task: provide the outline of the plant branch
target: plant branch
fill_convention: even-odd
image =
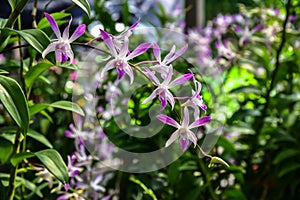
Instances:
[[[270,95],[272,90],[273,90],[280,65],[280,56],[281,54],[286,41],[286,31],[287,25],[289,18],[290,14],[291,0],[288,0],[286,6],[286,14],[285,19],[283,23],[283,28],[282,32],[281,41],[277,50],[276,53],[275,69],[274,70],[271,77],[271,82],[266,94],[266,102],[263,108],[262,113],[261,119],[259,121],[258,127],[256,132],[259,133],[260,133],[264,123],[263,123],[265,118],[267,115],[267,111],[269,107],[271,97]]]
[[[14,199],[15,189],[15,181],[17,174],[18,163],[16,166],[11,168],[9,182],[8,197],[9,200],[13,200]],[[14,142],[12,155],[14,155],[18,153],[19,151],[21,136],[21,132],[22,131],[18,130],[15,137],[15,141]]]

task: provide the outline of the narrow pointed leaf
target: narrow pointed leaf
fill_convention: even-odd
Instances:
[[[50,148],[53,148],[52,144],[49,141],[45,136],[40,133],[37,132],[31,129],[29,130],[28,131],[27,136],[31,137],[32,138]]]
[[[10,141],[6,140],[8,139],[0,138],[0,164],[4,164],[8,160],[10,155],[11,155],[13,149],[13,145]]]
[[[10,163],[11,162],[13,166],[15,166],[23,160],[27,158],[30,158],[35,156],[34,153],[30,152],[21,152],[23,153],[16,154],[10,159]]]
[[[54,65],[50,63],[40,63],[34,66],[26,73],[25,78],[25,83],[27,88],[30,88],[33,84],[36,79],[45,71]]]
[[[21,88],[17,82],[13,79],[2,75],[0,75],[0,100],[7,111],[15,122],[20,128],[23,134],[26,134],[29,126],[29,112],[27,102],[24,94]]]
[[[50,40],[48,36],[41,30],[37,29],[29,29],[20,31],[12,29],[7,29],[18,34],[31,46],[37,51],[40,53],[42,53],[45,48],[50,44]]]
[[[223,165],[227,167],[229,167],[229,165],[222,159],[218,157],[212,157],[210,162],[208,166],[210,168],[214,166],[215,164],[219,164]]]
[[[72,0],[73,4],[74,3],[82,9],[88,16],[89,18],[90,16],[90,9],[91,11],[89,3],[87,0]]]
[[[69,179],[69,177],[67,167],[59,153],[56,150],[52,149],[47,149],[34,153],[52,175],[54,176],[60,181],[64,184],[68,183]]]
[[[72,102],[68,101],[58,101],[56,102],[55,102],[49,105],[52,107],[57,108],[59,108],[65,110],[71,111],[81,115],[84,116],[84,113],[82,109],[76,104]]]

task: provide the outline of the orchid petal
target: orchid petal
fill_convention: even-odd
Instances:
[[[165,78],[165,79],[162,84],[163,85],[169,85],[170,80],[171,81],[173,74],[173,68],[171,65],[170,67],[166,77]]]
[[[202,117],[195,121],[191,124],[189,125],[189,129],[191,129],[207,124],[211,119],[211,117],[209,116],[205,116],[203,117]]]
[[[188,127],[189,125],[189,114],[188,109],[186,106],[184,109],[184,116],[182,122],[182,126],[184,127]]]
[[[67,54],[70,59],[70,63],[73,64],[74,64],[74,54],[71,48],[67,51]]]
[[[176,130],[170,137],[167,141],[165,145],[165,147],[166,147],[170,146],[173,142],[179,138],[179,130]]]
[[[180,56],[187,50],[188,46],[187,44],[184,46],[179,50],[178,50],[172,58],[170,58],[166,64],[168,64],[175,60],[176,59]]]
[[[149,68],[145,67],[142,68],[146,71],[146,75],[153,81],[155,85],[159,85],[160,83],[156,76],[151,72]]]
[[[55,51],[56,62],[61,63],[62,61],[62,52],[60,51]]]
[[[115,60],[112,60],[108,62],[101,71],[100,76],[102,79],[104,77],[104,73],[108,71],[109,71],[109,70],[114,68],[114,63],[113,65],[114,61]]]
[[[132,84],[134,79],[134,74],[130,66],[128,65],[127,64],[125,68],[124,66],[124,69],[127,75],[129,76],[130,80],[130,84]]]
[[[137,48],[133,50],[127,58],[129,60],[142,54],[148,50],[152,45],[152,43],[144,43],[140,44]]]
[[[65,53],[63,52],[61,53],[62,57],[61,64],[64,64],[68,59],[68,55]]]
[[[166,115],[161,115],[163,114],[157,116],[158,121],[159,120],[165,124],[167,124],[177,128],[181,127],[180,126],[174,119]]]
[[[172,58],[175,52],[175,50],[176,48],[174,44],[171,50],[164,59],[163,62],[163,63],[167,64],[165,63],[168,63],[169,59],[171,59],[171,56]]]
[[[51,52],[56,50],[56,42],[49,44],[47,48],[42,52],[42,56],[44,59],[46,55]]]
[[[180,138],[180,141],[179,139],[181,148],[182,151],[186,151],[189,144],[189,140],[184,138]]]
[[[125,58],[129,50],[128,49],[129,39],[126,37],[125,36],[123,45],[119,53],[119,57],[124,58]]]
[[[71,18],[67,26],[64,30],[63,34],[62,39],[66,41],[69,39],[69,30],[71,25],[72,19],[73,18]]]
[[[86,25],[84,24],[82,24],[78,26],[72,35],[69,40],[70,43],[74,41],[82,35],[83,35],[86,29]]]
[[[188,131],[187,134],[188,139],[192,142],[193,142],[194,146],[195,148],[197,144],[197,138],[193,132],[192,131]]]
[[[235,26],[234,29],[236,32],[241,33],[242,32],[242,28],[239,26]]]
[[[129,27],[128,31],[132,30],[139,24],[140,20],[140,17],[134,24]]]
[[[142,103],[142,104],[146,104],[148,102],[152,100],[156,97],[156,92],[158,88],[154,90],[149,97],[146,98]]]
[[[169,101],[171,105],[172,109],[173,110],[175,103],[174,97],[173,97],[172,93],[168,90],[164,91],[166,92],[166,96]]]
[[[192,74],[188,73],[190,74],[185,74],[176,79],[169,84],[169,87],[173,87],[177,85],[182,84],[190,80],[193,76],[193,74]]]
[[[153,53],[156,59],[160,64],[161,62],[161,55],[160,48],[155,42],[153,45]]]
[[[61,34],[58,26],[55,20],[52,16],[47,13],[45,13],[45,16],[49,23],[51,27],[58,39],[62,38],[61,37]]]
[[[161,110],[165,109],[166,105],[167,105],[167,101],[166,97],[162,96],[160,96],[159,99],[161,103],[161,109],[160,107]]]
[[[116,58],[117,54],[116,50],[115,48],[111,37],[108,33],[103,30],[100,29],[101,34],[103,38],[103,42],[104,41],[106,45],[110,50],[114,57],[115,56]]]

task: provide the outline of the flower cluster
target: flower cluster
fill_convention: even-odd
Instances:
[[[58,186],[55,190],[59,195],[60,200],[73,198],[80,199],[89,199],[110,198],[112,194],[107,192],[102,185],[109,177],[104,176],[105,169],[100,167],[100,169],[98,163],[105,161],[113,162],[114,147],[108,140],[102,126],[92,116],[101,115],[100,120],[109,120],[120,113],[120,109],[116,108],[115,101],[122,95],[122,91],[118,86],[123,82],[127,82],[124,78],[125,73],[129,78],[129,83],[133,84],[137,75],[142,75],[152,86],[153,92],[143,99],[142,104],[159,100],[162,110],[167,109],[168,104],[173,112],[177,100],[184,114],[178,119],[174,119],[166,115],[160,114],[156,116],[158,120],[167,125],[173,126],[177,129],[165,143],[165,147],[169,146],[174,142],[179,140],[182,151],[185,151],[191,142],[196,148],[198,138],[192,130],[200,127],[206,124],[211,120],[210,116],[201,117],[200,109],[206,113],[207,108],[200,94],[202,86],[200,82],[196,80],[195,75],[191,69],[179,77],[174,74],[175,70],[172,63],[181,56],[188,48],[188,44],[176,51],[175,44],[163,59],[160,46],[156,43],[148,42],[139,44],[134,50],[129,49],[130,39],[133,29],[138,25],[139,21],[120,34],[115,36],[103,30],[100,30],[102,40],[106,46],[109,52],[109,58],[105,60],[106,64],[100,69],[92,69],[91,66],[87,67],[80,72],[72,72],[70,75],[70,82],[73,88],[81,88],[80,91],[74,92],[84,97],[84,110],[87,116],[83,117],[78,116],[75,121],[77,123],[69,125],[69,129],[65,133],[66,137],[74,140],[75,151],[68,158],[68,169],[70,181],[65,190]],[[63,64],[70,58],[70,63],[74,63],[74,55],[69,44],[84,33],[85,26],[81,25],[77,28],[72,36],[68,39],[70,22],[64,32],[62,38],[57,23],[47,12],[45,15],[58,39],[49,45],[43,52],[43,57],[52,51],[55,51],[56,61]],[[188,82],[193,83],[193,90],[190,91],[190,96],[178,96],[174,95],[173,89],[183,85]],[[134,64],[133,59],[147,52],[152,46],[155,60],[147,60]],[[77,82],[79,73],[84,73],[89,78],[87,83],[80,85]],[[94,96],[94,91],[98,88],[102,88],[106,92],[101,96]],[[97,106],[97,100],[104,99],[107,105],[103,104]],[[41,178],[49,181],[49,177],[41,172]],[[117,74],[116,80],[107,77],[111,74]],[[190,112],[193,116],[193,122],[190,124]],[[86,149],[85,145],[92,146],[92,149]],[[125,99],[122,101],[126,104],[129,101]]]

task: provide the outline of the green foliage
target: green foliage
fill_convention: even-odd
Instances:
[[[68,171],[66,166],[62,158],[58,152],[56,150],[52,149],[45,149],[34,153],[51,174],[54,176],[64,184],[68,183],[69,179]]]
[[[23,134],[26,134],[29,126],[29,114],[27,102],[24,94],[21,88],[17,82],[13,79],[2,75],[0,75],[0,99],[3,105],[7,111],[21,130]]]

